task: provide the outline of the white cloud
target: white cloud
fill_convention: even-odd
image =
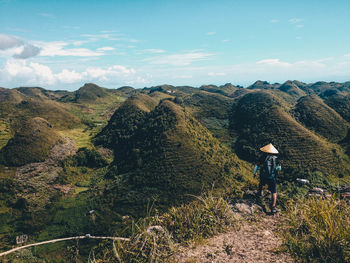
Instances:
[[[126,37],[121,34],[117,33],[105,33],[101,34],[81,34],[80,36],[88,38],[90,42],[95,41],[99,41],[97,40],[103,39],[115,41],[121,41],[133,43],[139,42],[139,40],[131,38]]]
[[[15,37],[10,35],[0,34],[0,50],[4,50],[23,45],[23,41]]]
[[[299,18],[292,18],[287,21],[291,24],[297,24],[303,21],[303,19]]]
[[[209,71],[208,76],[213,76],[211,77],[218,76],[225,76],[226,74],[227,73],[219,72],[210,72]]]
[[[15,81],[19,82],[19,85],[51,85],[55,83],[55,78],[50,68],[49,67],[38,63],[30,62],[29,64],[24,60],[10,60],[6,62],[5,68],[1,71],[1,75],[6,76],[7,80],[11,82],[11,81],[15,80]]]
[[[296,24],[296,28],[303,28],[305,26],[301,24],[298,24],[297,26]]]
[[[175,66],[183,66],[191,64],[195,62],[209,59],[210,57],[214,55],[215,54],[196,51],[191,51],[193,52],[182,53],[170,55],[163,56],[159,56],[145,59],[145,61],[147,61],[151,64],[157,64],[161,65],[165,64]]]
[[[270,23],[278,23],[280,21],[276,19],[272,19],[271,18]]]
[[[122,76],[131,75],[129,74],[134,74],[137,72],[132,68],[128,68],[124,66],[119,65],[115,65],[107,68],[95,67],[91,67],[87,68],[85,72],[82,73],[83,76],[87,78],[97,79],[106,81],[107,80],[112,77]]]
[[[40,52],[40,48],[37,47],[30,44],[26,44],[25,46],[24,44],[22,51],[20,53],[16,54],[13,55],[14,58],[25,59],[36,56]]]
[[[271,66],[281,66],[285,67],[290,66],[290,63],[286,62],[282,62],[278,59],[265,59],[263,60],[257,61],[256,64],[259,65],[259,64]]]
[[[162,49],[146,49],[145,51],[149,53],[163,53],[166,51]]]
[[[77,73],[76,71],[70,71],[66,69],[64,69],[59,73],[55,75],[55,76],[58,81],[62,83],[75,83],[81,81],[83,77],[81,73]]]
[[[41,53],[40,51],[40,56],[51,56],[49,57],[58,56],[74,56],[83,57],[100,56],[104,55],[104,53],[100,51],[95,51],[85,48],[64,48],[69,45],[69,42],[58,41],[56,42],[36,42],[36,44],[42,48]]]
[[[206,35],[215,35],[217,33],[215,32],[207,32]]]
[[[301,36],[296,36],[296,39],[300,40],[303,39]]]
[[[148,80],[144,78],[138,76],[138,77],[131,79],[133,80],[127,81],[126,82],[127,85],[144,84],[147,84],[148,82]]]
[[[225,39],[221,41],[224,43],[226,43],[230,41],[229,39]]]
[[[346,58],[350,58],[350,54],[346,54],[344,55]]]
[[[24,60],[9,59],[6,63],[3,69],[0,69],[0,85],[9,86],[19,86],[26,85],[43,86],[45,87],[60,84],[69,84],[81,82],[88,82],[92,81],[109,82],[116,80],[126,82],[134,81],[134,83],[142,83],[143,81],[141,77],[135,75],[136,73],[135,69],[126,67],[121,65],[114,65],[106,68],[100,67],[90,67],[81,72],[73,70],[64,69],[57,73],[53,72],[50,67],[42,64],[31,62],[29,63]]]
[[[102,47],[97,49],[97,51],[112,51],[116,49],[114,47],[110,47],[106,46],[108,47]]]
[[[12,56],[14,58],[25,59],[36,56],[40,51],[40,48],[31,44],[26,43],[23,41],[15,37],[10,35],[0,34],[0,56],[6,57],[10,57]]]

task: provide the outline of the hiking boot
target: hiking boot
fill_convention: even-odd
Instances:
[[[273,214],[280,212],[280,209],[276,208],[278,207],[273,207],[272,206],[271,211]]]

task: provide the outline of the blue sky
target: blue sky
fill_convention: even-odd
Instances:
[[[282,82],[292,79],[310,82],[319,81],[350,81],[350,1],[312,1],[300,0],[288,1],[261,1],[238,0],[234,1],[148,0],[111,1],[22,0],[0,0],[0,86],[10,88],[21,86],[39,86],[50,89],[62,89],[75,90],[87,82],[93,82],[104,87],[113,88],[128,85],[138,88],[164,84],[199,86],[203,84],[224,84],[228,82],[247,86],[259,79],[274,82]]]

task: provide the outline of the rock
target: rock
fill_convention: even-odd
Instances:
[[[308,184],[306,185],[310,184],[310,181],[306,179],[297,178],[296,181],[301,184]]]
[[[244,203],[237,203],[234,205],[234,209],[238,212],[242,213],[251,214],[251,207],[248,205]]]
[[[321,188],[313,187],[311,190],[312,192],[320,194],[324,194],[325,192],[325,190]]]
[[[261,207],[261,206],[254,204],[250,205],[242,202],[243,203],[236,203],[232,208],[234,211],[243,214],[247,214],[251,215],[259,211],[260,212],[264,210]]]

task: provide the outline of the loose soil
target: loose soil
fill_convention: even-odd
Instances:
[[[201,244],[193,244],[188,247],[181,247],[176,260],[181,263],[193,263],[197,262],[204,263],[223,263],[232,262],[253,263],[278,262],[283,263],[294,262],[291,256],[278,250],[282,243],[281,239],[278,234],[280,225],[283,218],[282,214],[268,215],[261,211],[254,212],[252,208],[244,204],[240,204],[236,213],[237,217],[241,218],[241,224],[239,229],[218,235],[206,240]],[[258,206],[254,206],[257,210],[261,210]]]

